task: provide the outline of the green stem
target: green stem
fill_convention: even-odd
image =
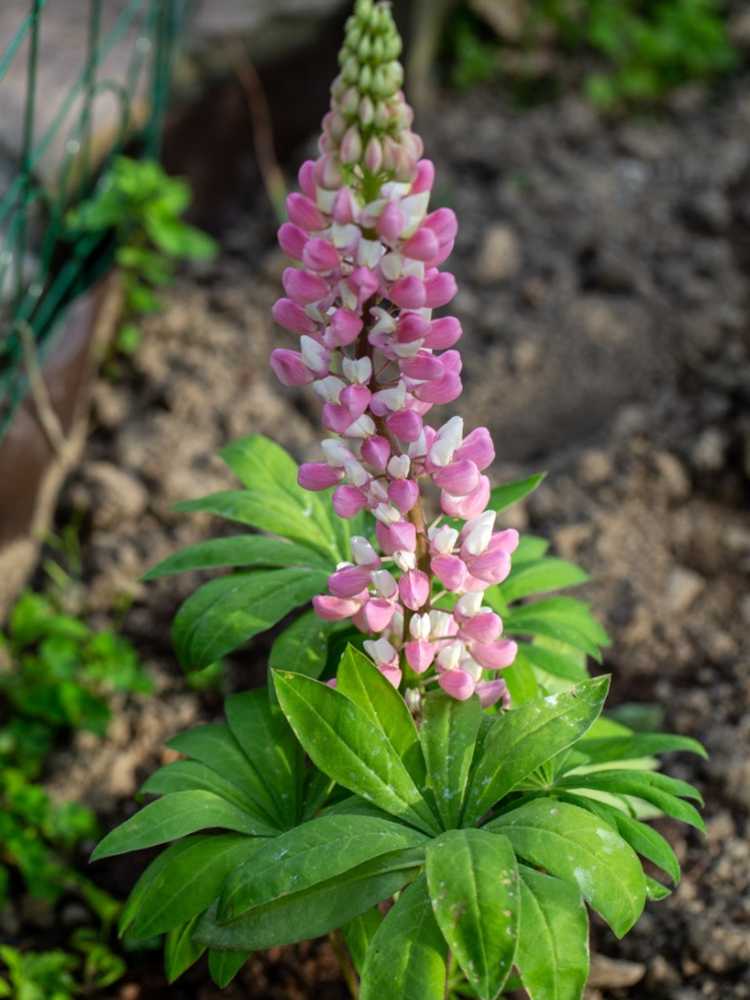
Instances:
[[[357,974],[345,943],[343,935],[340,930],[334,930],[329,935],[329,939],[348,989],[353,1000],[357,1000],[359,996],[359,982]]]

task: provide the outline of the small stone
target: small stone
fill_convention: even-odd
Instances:
[[[714,235],[720,235],[726,231],[732,220],[732,211],[730,203],[723,193],[716,189],[707,189],[685,200],[682,205],[682,216],[688,224],[698,231]]]
[[[728,27],[729,35],[731,42],[737,47],[750,50],[750,10],[739,11],[730,19]]]
[[[520,41],[528,20],[528,0],[506,0],[502,3],[498,3],[494,0],[470,0],[470,5],[473,11],[487,23],[500,38],[513,42]]]
[[[599,485],[608,481],[612,478],[613,470],[610,458],[605,451],[597,449],[589,449],[580,458],[579,467],[581,477],[588,485]]]
[[[697,573],[685,567],[677,566],[670,574],[667,582],[666,593],[667,604],[670,610],[677,613],[687,611],[704,589],[706,584],[705,580]]]
[[[724,432],[718,428],[714,427],[705,430],[698,438],[691,452],[691,457],[694,464],[701,472],[717,472],[723,467],[727,444],[727,440]]]
[[[679,984],[680,978],[678,971],[661,955],[657,955],[649,964],[648,975],[649,984],[655,986],[674,986]]]
[[[726,782],[727,794],[737,805],[746,810],[750,809],[750,760],[736,759],[729,763],[726,773]]]
[[[591,962],[591,969],[588,983],[589,987],[608,989],[628,988],[638,983],[644,976],[646,972],[646,965],[639,963],[612,959],[602,955],[593,955]]]
[[[83,477],[92,490],[93,496],[91,501],[95,526],[99,528],[113,528],[126,520],[134,520],[140,517],[146,509],[148,501],[148,494],[144,485],[132,475],[111,463],[98,461],[86,463],[82,471]]]
[[[591,538],[593,529],[591,523],[583,523],[563,526],[554,533],[554,548],[564,558],[575,561],[579,548]]]
[[[60,921],[63,926],[67,927],[71,927],[88,923],[90,919],[89,913],[85,906],[76,902],[70,902],[64,906],[60,914]]]
[[[521,267],[521,250],[518,239],[510,226],[503,224],[496,224],[489,227],[486,232],[483,244],[478,255],[476,266],[476,273],[480,283],[489,284],[509,280],[517,275]]]
[[[516,370],[520,373],[527,373],[534,370],[538,365],[542,357],[542,351],[539,344],[529,339],[524,339],[514,346],[513,353],[513,360]]]
[[[689,496],[691,487],[690,479],[684,467],[680,461],[674,454],[665,451],[655,453],[653,457],[660,476],[663,480],[672,499],[684,499]]]

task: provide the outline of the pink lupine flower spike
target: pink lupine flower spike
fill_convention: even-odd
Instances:
[[[454,415],[436,429],[424,422],[433,405],[455,401],[461,393],[460,322],[453,316],[433,317],[433,310],[447,305],[457,293],[455,277],[440,268],[451,252],[457,233],[456,215],[447,207],[427,212],[436,170],[422,155],[422,142],[411,129],[413,114],[401,90],[400,43],[388,4],[359,0],[350,19],[316,160],[306,162],[298,174],[302,191],[287,198],[288,221],[279,230],[279,243],[294,264],[283,272],[284,295],[272,309],[277,324],[300,337],[297,351],[281,347],[272,352],[271,368],[286,386],[311,385],[323,403],[323,461],[301,465],[298,482],[310,491],[334,487],[333,506],[339,516],[350,519],[366,508],[375,517],[375,539],[353,538],[353,564],[340,566],[329,578],[329,594],[314,598],[314,609],[323,620],[349,620],[367,636],[363,648],[393,685],[417,689],[436,681],[449,696],[463,700],[476,692],[484,706],[509,697],[499,672],[514,661],[516,644],[502,636],[501,619],[481,602],[486,588],[506,578],[518,539],[516,531],[496,531],[494,512],[487,508],[491,488],[484,473],[496,455],[489,431],[481,426],[464,435],[463,419]],[[422,507],[422,486],[430,482],[439,491],[442,519],[427,528]],[[455,601],[452,611],[437,610],[431,603],[436,584]]]

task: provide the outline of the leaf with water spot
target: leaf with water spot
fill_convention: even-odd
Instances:
[[[387,997],[402,1000],[443,1000],[445,993],[446,971],[446,944],[436,923],[427,892],[425,877],[422,875],[404,891],[375,932],[367,951],[362,976],[360,1000],[383,1000]]]
[[[430,834],[438,832],[438,822],[393,745],[379,726],[373,722],[366,712],[342,694],[324,684],[302,675],[275,671],[273,676],[280,705],[303,747],[315,764],[339,784],[394,816]]]
[[[435,917],[450,950],[469,982],[482,1000],[494,1000],[504,985],[513,964],[520,907],[517,865],[513,849],[507,838],[482,830],[465,829],[448,831],[428,844],[426,854],[426,876]]]
[[[588,976],[589,962],[588,917],[580,892],[573,885],[520,864],[521,911],[515,962],[530,1000],[581,1000]]]
[[[462,702],[449,697],[439,690],[428,695],[423,702],[423,719],[420,736],[427,767],[429,784],[433,791],[437,808],[446,829],[458,827],[467,783],[482,716],[480,703],[477,696]]]
[[[243,644],[249,639],[273,626],[294,609],[309,602],[312,597],[326,590],[328,574],[325,570],[295,567],[267,570],[258,570],[232,574],[210,581],[199,588],[182,604],[175,617],[172,628],[172,637],[181,665],[189,671],[202,669]]]
[[[646,897],[646,881],[640,862],[631,848],[609,825],[587,811],[569,803],[538,797],[492,820],[482,829],[503,834],[508,838],[519,857],[576,886],[592,907],[600,913],[618,937],[622,937],[635,923],[643,910]]]
[[[544,763],[571,745],[583,735],[599,715],[608,691],[609,677],[600,677],[577,685],[561,693],[532,701],[498,716],[485,736],[482,752],[471,779],[464,815],[464,825],[473,825],[495,804]]]
[[[269,841],[254,854],[249,865],[243,866],[231,873],[223,888],[216,917],[220,923],[227,923],[248,912],[282,897],[307,890],[315,885],[329,880],[378,856],[424,844],[426,837],[412,828],[392,820],[366,816],[328,814],[309,821]]]

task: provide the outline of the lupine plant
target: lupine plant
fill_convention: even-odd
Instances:
[[[183,756],[148,778],[141,795],[157,797],[99,843],[95,858],[170,843],[142,874],[124,909],[120,931],[136,941],[164,934],[167,975],[173,980],[205,953],[215,982],[227,985],[253,951],[330,934],[352,994],[366,1000],[441,1000],[445,997],[493,998],[521,985],[534,1000],[580,999],[588,975],[588,903],[620,937],[635,924],[646,902],[669,894],[656,872],[676,883],[680,867],[668,842],[642,819],[665,814],[701,829],[694,787],[657,771],[658,752],[703,749],[689,738],[632,730],[601,715],[609,678],[588,676],[587,656],[599,661],[608,637],[581,600],[548,594],[587,579],[575,565],[547,556],[544,540],[499,527],[498,514],[540,485],[541,475],[492,489],[486,473],[496,454],[487,428],[467,431],[458,416],[430,425],[424,419],[436,404],[455,402],[461,392],[460,321],[433,314],[457,292],[453,275],[440,270],[456,239],[456,219],[449,209],[428,210],[435,168],[423,155],[401,87],[400,42],[387,4],[356,0],[316,160],[303,163],[278,239],[294,263],[282,275],[285,293],[272,310],[278,325],[299,336],[298,349],[274,349],[270,365],[285,386],[309,386],[322,400],[322,459],[300,466],[270,440],[256,436],[231,444],[222,455],[246,487],[182,504],[253,527],[257,531],[200,543],[165,560],[149,576],[227,566],[233,571],[200,586],[175,616],[174,641],[184,668],[200,670],[300,608],[305,609],[277,634],[270,651],[270,687],[231,695],[225,719],[176,736],[169,745]]]

